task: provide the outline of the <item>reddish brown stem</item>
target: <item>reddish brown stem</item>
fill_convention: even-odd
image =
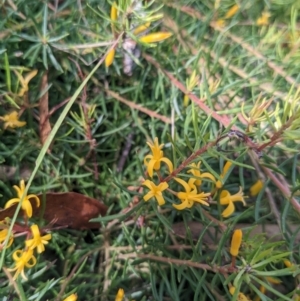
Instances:
[[[218,140],[209,143],[204,146],[191,155],[185,160],[181,163],[179,167],[178,167],[168,176],[160,181],[161,182],[167,182],[171,180],[174,177],[182,170],[187,166],[200,155],[207,151],[207,149],[216,145],[220,139],[216,139]]]
[[[272,146],[272,145],[276,144],[281,137],[284,131],[291,126],[291,125],[294,120],[294,119],[292,116],[278,131],[274,133],[274,135],[269,139],[271,140],[261,145],[258,149],[258,151],[262,151],[264,149],[268,146]]]

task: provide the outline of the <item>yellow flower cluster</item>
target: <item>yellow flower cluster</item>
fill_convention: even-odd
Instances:
[[[149,192],[144,195],[143,200],[148,201],[154,197],[160,207],[166,203],[163,193],[167,191],[176,196],[180,202],[179,204],[172,204],[175,209],[182,210],[193,207],[197,203],[201,204],[205,206],[209,206],[209,198],[214,195],[216,191],[220,190],[219,194],[219,203],[222,205],[227,206],[222,213],[222,217],[226,218],[232,215],[235,210],[235,202],[242,202],[244,206],[246,205],[243,194],[242,187],[235,195],[226,190],[221,190],[228,176],[232,166],[232,162],[226,162],[218,180],[209,172],[201,172],[200,166],[201,162],[189,164],[190,169],[186,173],[191,175],[188,181],[178,178],[175,173],[172,178],[184,188],[180,191],[175,191],[171,190],[168,183],[161,180],[160,170],[161,170],[162,163],[167,167],[169,174],[172,174],[174,170],[171,160],[164,156],[163,148],[164,144],[159,144],[157,136],[153,144],[148,142],[151,152],[144,157],[144,164],[146,167],[148,176],[152,179],[144,180],[143,185],[149,189]],[[203,179],[206,179],[212,183],[215,187],[211,192],[205,192],[201,191],[201,186]],[[153,182],[154,172],[156,172],[160,181],[158,184]],[[252,189],[254,196],[254,194],[260,186]]]
[[[137,41],[142,42],[140,43],[150,44],[159,42],[165,40],[173,34],[169,32],[155,32],[157,33],[153,33],[137,38]],[[116,28],[115,25],[118,19],[118,10],[117,3],[113,1],[113,5],[111,6],[110,17],[112,32],[115,36],[116,32]],[[133,35],[136,36],[144,32],[150,27],[151,23],[152,22],[145,22],[145,23],[139,26],[132,31]],[[105,66],[108,67],[113,63],[115,55],[115,48],[109,51],[106,56],[105,61]]]
[[[207,200],[210,195],[210,193],[199,192],[197,185],[201,179],[200,177],[196,178],[190,178],[187,182],[179,178],[175,177],[174,180],[183,186],[183,191],[173,192],[181,202],[180,204],[173,204],[173,207],[178,210],[182,210],[187,208],[191,208],[195,203],[199,203],[206,206],[209,206]],[[173,165],[171,161],[164,156],[162,149],[164,145],[163,144],[159,145],[158,138],[154,138],[154,144],[149,143],[148,144],[153,154],[146,155],[144,159],[144,163],[147,168],[148,175],[152,178],[154,171],[159,171],[161,167],[162,162],[166,164],[171,174],[173,170]],[[144,200],[147,201],[153,197],[155,198],[160,206],[165,204],[165,201],[163,197],[162,192],[169,187],[168,183],[164,182],[160,183],[157,185],[149,180],[147,180],[142,184],[151,190],[144,196]],[[195,171],[193,167],[189,172],[198,176],[200,175],[200,171]],[[203,176],[209,178],[213,176],[207,173]]]
[[[32,268],[36,263],[36,259],[34,255],[34,250],[37,249],[37,252],[40,253],[44,252],[45,248],[44,245],[49,243],[48,242],[51,238],[51,234],[47,234],[43,236],[40,235],[39,229],[37,225],[31,225],[31,231],[33,238],[25,241],[26,246],[24,250],[16,250],[13,254],[13,259],[15,262],[15,267],[7,270],[10,271],[15,271],[15,275],[14,275],[13,279],[16,279],[20,273],[23,279],[27,280],[24,272],[24,268]]]
[[[15,267],[8,269],[8,271],[15,271],[14,278],[13,276],[14,281],[21,273],[23,279],[27,280],[24,270],[26,266],[26,268],[32,268],[36,263],[36,259],[34,255],[35,249],[39,253],[45,252],[45,246],[51,238],[51,234],[47,234],[41,237],[40,231],[37,225],[33,224],[30,228],[31,235],[27,235],[27,239],[25,241],[25,246],[24,250],[16,250],[13,254],[13,259],[15,262]],[[32,207],[30,199],[34,200],[39,207],[40,201],[38,197],[33,194],[27,195],[25,188],[25,184],[24,180],[21,180],[20,187],[16,186],[12,187],[16,190],[18,197],[10,200],[6,203],[5,208],[7,208],[19,202],[22,202],[21,207],[23,209],[26,219],[32,217]],[[4,229],[0,231],[0,242],[2,245],[4,241],[8,239],[7,246],[8,247],[12,244],[13,240],[13,234],[8,232],[8,226],[5,222],[1,222],[2,226]],[[25,227],[20,226],[22,225],[14,225],[12,232],[28,232]],[[9,238],[7,238],[9,234]]]
[[[16,70],[14,70],[14,72],[18,78],[18,81],[17,86],[18,86],[20,82],[20,86],[19,92],[14,93],[10,91],[9,93],[12,93],[15,99],[16,98],[21,97],[25,97],[29,90],[29,83],[33,77],[34,78],[37,74],[39,70],[33,70],[27,73],[24,77],[21,73]],[[4,129],[10,128],[14,129],[15,128],[22,127],[26,125],[26,121],[20,121],[19,118],[20,117],[17,111],[11,111],[10,113],[3,115],[5,116],[0,116],[0,121],[1,119],[4,123]],[[9,98],[11,96],[5,95]]]

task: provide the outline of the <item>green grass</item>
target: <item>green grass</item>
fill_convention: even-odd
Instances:
[[[263,300],[298,300],[299,282],[299,173],[298,160],[300,129],[299,87],[299,5],[297,1],[240,1],[237,13],[226,20],[223,28],[216,24],[236,2],[227,0],[217,1],[185,1],[145,2],[140,9],[133,10],[129,0],[118,1],[119,18],[114,22],[114,34],[110,17],[111,1],[46,1],[19,1],[2,3],[0,15],[0,117],[16,109],[27,126],[4,130],[4,122],[0,120],[0,205],[4,208],[5,203],[16,196],[12,187],[24,179],[29,193],[76,192],[101,200],[108,208],[106,216],[95,218],[102,224],[101,228],[92,230],[72,229],[51,229],[52,238],[44,253],[37,256],[37,265],[24,271],[29,281],[13,281],[6,269],[14,266],[12,254],[24,246],[25,236],[16,237],[12,246],[1,251],[1,272],[0,296],[5,300],[62,300],[75,291],[79,300],[114,300],[119,288],[124,288],[126,300],[238,300],[239,290],[253,300],[258,296]],[[188,172],[190,162],[201,162],[201,172],[210,172],[218,181],[226,160],[233,163],[223,188],[216,190],[213,182],[204,179],[198,190],[210,192],[209,207],[197,204],[190,209],[178,211],[171,205],[181,203],[171,191],[183,191],[183,187],[174,180],[174,175],[186,181],[193,176]],[[156,136],[163,145],[164,156],[172,161],[175,171],[171,176],[163,163],[158,177],[156,172],[152,181],[157,184],[167,179],[170,190],[162,193],[167,204],[159,207],[154,198],[144,203],[143,196],[150,190],[142,185],[143,179],[149,179],[143,157],[151,153],[148,145]],[[124,74],[122,46],[126,37],[134,38],[141,52],[131,76]],[[132,34],[133,28],[152,20],[147,34],[161,31],[174,33],[170,38],[155,44],[143,44]],[[243,190],[247,207],[235,202],[236,210],[229,218],[223,218],[221,214],[225,208],[219,201],[222,189],[235,195],[240,186]],[[229,249],[233,228],[244,226],[242,247],[236,261],[232,261]],[[260,223],[283,234],[275,241],[259,235],[248,235],[250,227]],[[258,99],[270,101],[265,113],[259,108],[262,119],[252,124],[246,120]],[[18,72],[24,76],[36,68],[38,74],[30,80],[27,93],[18,95],[22,86]],[[257,196],[250,196],[250,187],[260,178],[265,186]],[[114,46],[117,52],[110,68],[105,67],[105,56]],[[268,25],[259,26],[255,24],[263,11],[270,11]],[[189,91],[186,85],[194,70],[200,78]],[[48,114],[51,134],[41,130],[41,120]],[[267,276],[281,279],[281,285],[269,283]],[[190,93],[189,106],[184,106],[184,95]],[[283,262],[287,259],[295,265],[287,269]],[[25,223],[15,215],[11,222]],[[233,285],[237,292],[232,296],[228,290]],[[262,284],[267,289],[263,295],[259,290]],[[36,217],[29,222],[42,222]],[[40,112],[48,106],[48,113]]]

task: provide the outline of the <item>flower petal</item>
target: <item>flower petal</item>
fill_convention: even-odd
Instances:
[[[153,159],[153,155],[149,154],[145,156],[144,159],[144,164],[146,167],[151,159]],[[149,161],[148,160],[149,158]]]
[[[150,191],[145,195],[143,197],[144,201],[146,201],[146,202],[152,198],[153,196],[154,198],[154,195],[152,191]]]
[[[215,183],[216,181],[215,177],[210,173],[206,172],[204,173],[203,173],[199,176],[202,178],[207,178],[211,180],[211,181]]]
[[[168,158],[164,157],[163,157],[159,160],[167,164],[167,165],[169,169],[170,174],[172,171],[173,173],[173,164]]]
[[[31,194],[26,197],[29,199],[31,199],[32,198],[36,200],[37,207],[41,206],[40,205],[40,201],[39,198],[35,195],[33,194]]]
[[[14,198],[10,200],[6,203],[4,209],[5,207],[5,209],[10,207],[16,203],[17,203],[21,200],[18,198]]]
[[[155,197],[160,207],[161,206],[165,204],[165,200],[164,199],[161,192],[160,193],[155,195]]]
[[[186,201],[185,201],[180,204],[176,205],[177,204],[172,204],[173,207],[178,210],[183,210],[187,208],[190,208],[190,205],[187,199]]]
[[[225,218],[226,218],[233,214],[235,210],[235,207],[233,202],[229,202],[229,203],[226,209],[222,212],[222,216]]]
[[[32,206],[29,200],[28,199],[24,199],[22,203],[22,208],[25,212],[26,214],[29,218],[32,217]]]
[[[175,177],[174,179],[183,186],[186,192],[190,192],[191,189],[187,182],[179,178]]]
[[[148,162],[147,171],[148,175],[152,178],[153,177],[153,173],[154,167],[156,163],[156,160],[153,159]]]
[[[230,203],[231,202],[230,195],[229,191],[225,190],[223,190],[220,195],[220,204],[222,205],[226,205]]]

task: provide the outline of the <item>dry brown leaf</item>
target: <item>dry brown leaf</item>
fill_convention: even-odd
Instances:
[[[49,223],[52,223],[57,226],[68,227],[74,229],[86,229],[99,228],[101,224],[93,222],[90,224],[89,220],[96,217],[105,215],[107,210],[106,206],[95,199],[75,192],[69,192],[65,193],[48,193],[44,195],[38,195],[41,202],[40,208],[37,208],[35,200],[31,201],[33,209],[33,217],[40,217],[44,219]],[[0,211],[0,220],[3,220],[7,217],[12,218],[15,212],[17,205],[16,205]],[[19,216],[23,215],[22,209],[20,211]]]

